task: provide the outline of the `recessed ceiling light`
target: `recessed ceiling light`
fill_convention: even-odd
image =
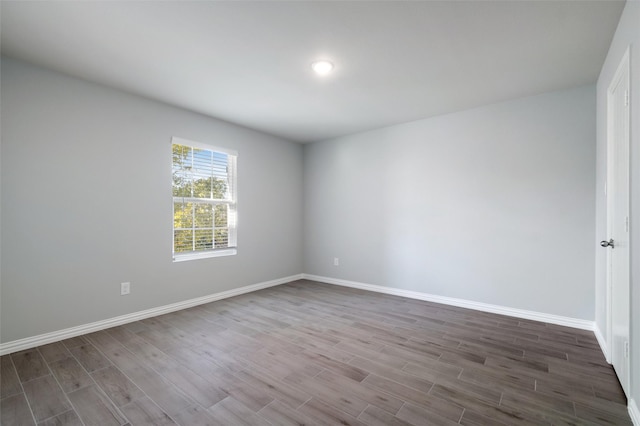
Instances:
[[[321,75],[325,75],[329,73],[333,70],[334,66],[332,62],[325,60],[318,60],[320,61],[316,61],[311,64],[312,69],[318,74]]]

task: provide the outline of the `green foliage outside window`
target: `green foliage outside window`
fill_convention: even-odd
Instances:
[[[209,250],[229,247],[229,205],[230,199],[227,154],[177,144],[173,144],[173,165],[172,170],[174,206],[174,253]]]

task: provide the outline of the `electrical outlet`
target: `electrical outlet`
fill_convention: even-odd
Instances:
[[[334,261],[333,262],[334,266],[339,266],[339,259],[338,257],[334,257]]]
[[[125,282],[121,283],[121,295],[128,295],[130,292],[130,282]]]

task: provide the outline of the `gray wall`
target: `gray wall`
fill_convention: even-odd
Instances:
[[[282,277],[302,273],[302,146],[234,125],[2,58],[1,88],[2,140],[2,191],[1,340],[6,342]],[[170,160],[172,135],[238,150],[239,219],[237,256],[172,263],[172,214]],[[133,292],[126,297],[119,296],[119,283],[130,280]]]
[[[627,1],[615,35],[597,83],[597,139],[596,226],[596,241],[605,239],[607,234],[606,203],[604,188],[606,177],[607,155],[607,90],[613,76],[628,46],[631,45],[630,60],[631,73],[630,77],[631,87],[631,145],[630,149],[631,191],[630,207],[631,213],[630,239],[631,261],[631,398],[640,405],[640,221],[640,56],[640,1]],[[596,324],[603,336],[608,340],[606,322],[606,251],[596,247]]]
[[[588,320],[594,320],[594,239],[595,87],[589,86],[481,107],[471,110],[307,145],[304,152],[305,273],[421,292]],[[333,257],[340,257],[340,266],[333,266]]]

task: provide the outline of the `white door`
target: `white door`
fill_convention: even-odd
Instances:
[[[608,238],[600,244],[608,249],[608,279],[609,315],[608,338],[612,364],[625,392],[629,396],[629,373],[630,299],[629,273],[630,269],[629,258],[629,148],[630,139],[629,116],[630,109],[629,88],[629,51],[627,50],[609,87],[608,94],[608,132],[607,195],[607,218]]]

